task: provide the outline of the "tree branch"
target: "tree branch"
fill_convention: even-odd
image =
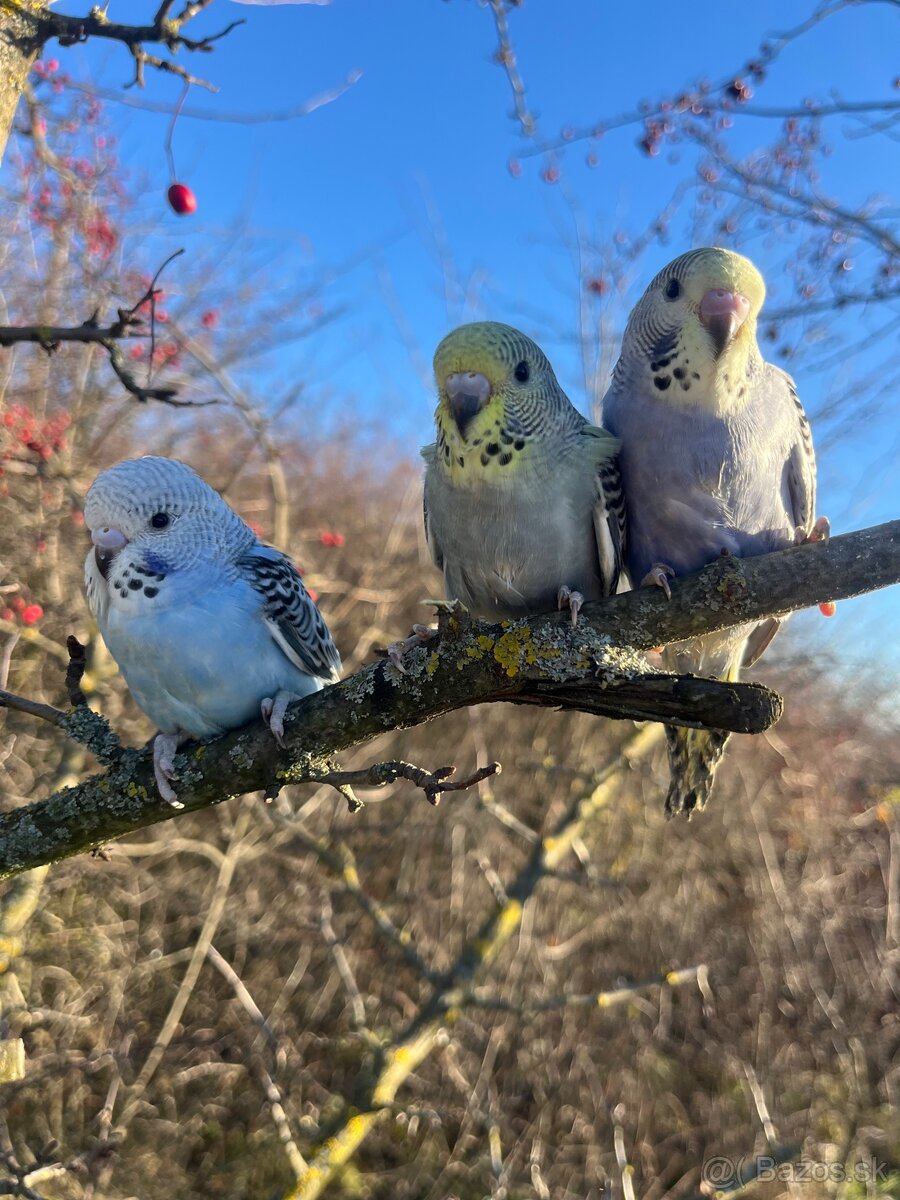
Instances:
[[[0,347],[9,347],[16,344],[27,343],[40,345],[48,354],[54,353],[62,342],[98,344],[106,350],[113,370],[127,391],[142,402],[154,400],[176,406],[193,407],[204,406],[215,401],[180,401],[176,389],[169,385],[160,387],[151,386],[149,373],[152,369],[155,332],[155,303],[159,292],[156,285],[164,269],[185,251],[180,249],[168,257],[160,267],[143,295],[129,308],[118,308],[116,320],[105,326],[99,326],[96,312],[79,326],[48,326],[42,325],[0,326]],[[151,351],[147,385],[140,384],[127,364],[119,342],[121,338],[151,336]],[[150,330],[145,329],[141,309],[150,305]]]
[[[334,755],[388,731],[408,728],[455,709],[478,703],[505,701],[574,709],[613,717],[759,731],[780,715],[780,699],[756,684],[727,684],[649,673],[641,652],[661,645],[885,587],[900,581],[900,520],[877,527],[755,558],[721,558],[694,575],[674,581],[670,601],[657,589],[641,589],[586,606],[575,631],[562,613],[494,626],[454,611],[444,618],[441,636],[407,655],[405,676],[384,660],[290,707],[286,721],[287,750],[277,751],[265,726],[257,722],[212,742],[190,746],[176,758],[183,812],[214,806],[233,795],[308,781],[335,769]],[[115,750],[105,736],[90,728],[110,764],[106,771],[36,803],[0,816],[0,878],[89,849],[176,814],[157,794],[148,750]],[[82,708],[76,722],[75,735],[92,715]]]
[[[17,0],[5,0],[4,8],[23,20],[30,44],[41,46],[53,38],[64,48],[95,38],[118,41],[128,49],[134,62],[135,74],[132,83],[143,87],[145,65],[176,75],[187,82],[218,91],[211,83],[193,76],[183,67],[173,61],[148,52],[145,48],[146,44],[159,45],[172,57],[182,48],[192,52],[210,52],[216,43],[245,21],[239,19],[231,22],[219,32],[197,39],[186,36],[184,26],[210,4],[212,0],[202,0],[187,4],[177,16],[170,15],[173,4],[161,3],[152,23],[140,25],[130,25],[110,20],[106,15],[106,9],[96,5],[83,18],[56,12],[43,7],[31,8]]]

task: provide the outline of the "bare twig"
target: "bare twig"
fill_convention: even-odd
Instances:
[[[511,42],[505,5],[505,0],[488,0],[492,12],[498,37],[498,45],[494,60],[504,68],[513,97],[515,116],[525,137],[533,137],[536,131],[536,119],[529,109],[527,103],[525,86],[517,65],[516,55]]]
[[[52,706],[25,698],[4,690],[0,690],[0,706],[27,714],[53,724],[62,729],[66,729],[66,714]]]
[[[132,56],[135,73],[130,85],[144,86],[144,66],[149,66],[210,90],[218,91],[211,83],[196,77],[170,57],[164,58],[145,49],[146,45],[159,45],[171,57],[181,49],[196,53],[211,52],[216,43],[245,22],[241,19],[233,21],[217,32],[197,39],[191,38],[184,33],[185,26],[209,4],[210,0],[199,0],[186,4],[178,15],[171,15],[171,4],[161,4],[153,21],[149,24],[129,25],[109,20],[106,14],[106,7],[94,6],[86,16],[80,17],[51,11],[43,6],[31,8],[14,0],[6,0],[30,29],[30,40],[39,46],[54,38],[64,47],[80,44],[92,38],[116,41],[124,45]]]
[[[66,643],[69,659],[65,680],[66,692],[72,707],[87,706],[87,699],[80,685],[86,669],[86,647],[73,635],[68,635]]]
[[[477,989],[465,998],[464,1006],[521,1013],[530,1013],[550,1011],[572,1007],[591,1007],[608,1008],[624,1003],[648,988],[676,987],[696,980],[705,967],[701,966],[672,970],[641,982],[622,986],[615,989],[588,993],[565,993],[547,998],[534,1000],[524,997],[516,1001]]]
[[[277,123],[299,119],[336,100],[363,78],[363,70],[353,69],[336,85],[291,108],[257,113],[249,113],[199,108],[186,105],[180,109],[180,118],[185,119],[247,125]],[[146,111],[168,114],[173,113],[173,106],[167,102],[155,101],[134,95],[124,95],[117,91],[77,81],[71,79],[69,86],[101,99],[109,100]]]
[[[284,1106],[282,1094],[270,1074],[257,1055],[253,1055],[253,1068],[259,1077],[279,1137],[295,1177],[299,1178],[308,1166],[297,1145]],[[207,957],[229,983],[241,1005],[261,1031],[274,1049],[278,1048],[278,1040],[240,976],[216,949],[211,942],[207,948]]]
[[[410,781],[417,787],[423,790],[429,803],[434,806],[439,805],[441,793],[468,789],[485,779],[501,772],[501,764],[496,761],[478,769],[465,779],[453,782],[446,782],[456,771],[456,766],[441,767],[432,772],[410,763],[397,760],[378,763],[363,769],[345,771],[339,770],[329,771],[319,776],[310,777],[309,782],[327,783],[340,790],[347,786],[382,788],[391,784],[402,778]]]
[[[50,355],[63,343],[70,342],[100,345],[106,350],[113,370],[127,391],[143,403],[154,400],[176,406],[199,407],[216,401],[181,401],[177,399],[177,390],[170,385],[160,386],[143,385],[139,383],[127,364],[119,342],[123,339],[145,335],[140,309],[149,302],[151,309],[151,346],[155,331],[155,303],[158,292],[156,285],[163,269],[184,252],[182,248],[169,256],[157,271],[151,283],[142,296],[129,308],[118,308],[116,320],[105,326],[98,325],[96,313],[80,326],[62,327],[39,325],[13,326],[0,326],[0,347],[8,347],[15,344],[30,343],[39,345]]]
[[[309,832],[300,821],[277,810],[274,818],[284,827],[339,880],[345,892],[350,895],[371,919],[382,935],[395,945],[408,963],[423,977],[433,982],[436,978],[435,974],[416,949],[408,929],[397,926],[385,908],[364,889],[360,881],[354,857],[348,847],[341,843],[334,848],[329,847]]]

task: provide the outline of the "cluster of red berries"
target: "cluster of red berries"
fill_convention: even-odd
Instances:
[[[44,611],[40,604],[33,603],[28,605],[22,596],[17,596],[12,599],[9,606],[0,611],[0,617],[6,621],[15,621],[18,617],[25,626],[33,626],[44,617]]]
[[[345,543],[345,538],[343,534],[336,532],[322,532],[319,537],[319,541],[323,546],[336,547],[343,547]]]
[[[65,449],[66,444],[64,435],[71,423],[71,417],[64,412],[53,417],[40,419],[24,404],[16,403],[11,405],[3,415],[2,424],[9,431],[11,443],[16,443],[36,453],[46,462],[55,452]],[[14,456],[14,445],[9,445],[0,452],[0,459],[9,460]]]

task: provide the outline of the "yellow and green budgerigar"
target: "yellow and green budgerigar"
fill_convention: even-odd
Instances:
[[[617,440],[582,416],[565,395],[545,354],[531,339],[513,327],[495,322],[476,322],[456,328],[438,345],[433,362],[439,399],[436,412],[437,441],[425,447],[425,521],[428,544],[435,563],[443,572],[447,598],[459,600],[474,614],[489,619],[516,618],[569,606],[574,624],[581,604],[614,593],[619,578],[624,544],[624,521],[616,457],[619,447]]]
[[[628,525],[627,567],[634,583],[655,583],[669,591],[667,576],[691,573],[721,555],[752,556],[827,536],[827,520],[815,521],[815,462],[810,428],[791,377],[764,359],[757,341],[757,322],[765,297],[764,279],[749,259],[725,249],[703,247],[676,258],[655,277],[628,319],[620,357],[602,407],[604,424],[623,441],[620,462]],[[668,669],[731,680],[759,657],[777,631],[778,622],[772,619],[671,645],[663,654]],[[722,732],[666,727],[672,779],[665,807],[670,814],[704,807],[728,736]]]

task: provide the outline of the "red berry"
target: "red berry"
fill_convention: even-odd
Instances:
[[[197,210],[197,201],[195,195],[187,185],[180,183],[174,183],[169,188],[167,193],[168,201],[174,212],[180,215],[191,215]]]
[[[22,610],[21,617],[23,624],[30,626],[35,624],[44,616],[44,609],[38,604],[30,604]]]
[[[15,618],[15,612],[9,608],[4,608],[0,614],[0,618],[6,621],[13,621]]]
[[[836,602],[824,602],[819,604],[819,609],[822,615],[826,617],[831,617],[835,615],[836,611]]]
[[[213,329],[217,326],[219,318],[218,312],[214,310],[209,310],[204,312],[201,318],[201,324],[208,329]]]

